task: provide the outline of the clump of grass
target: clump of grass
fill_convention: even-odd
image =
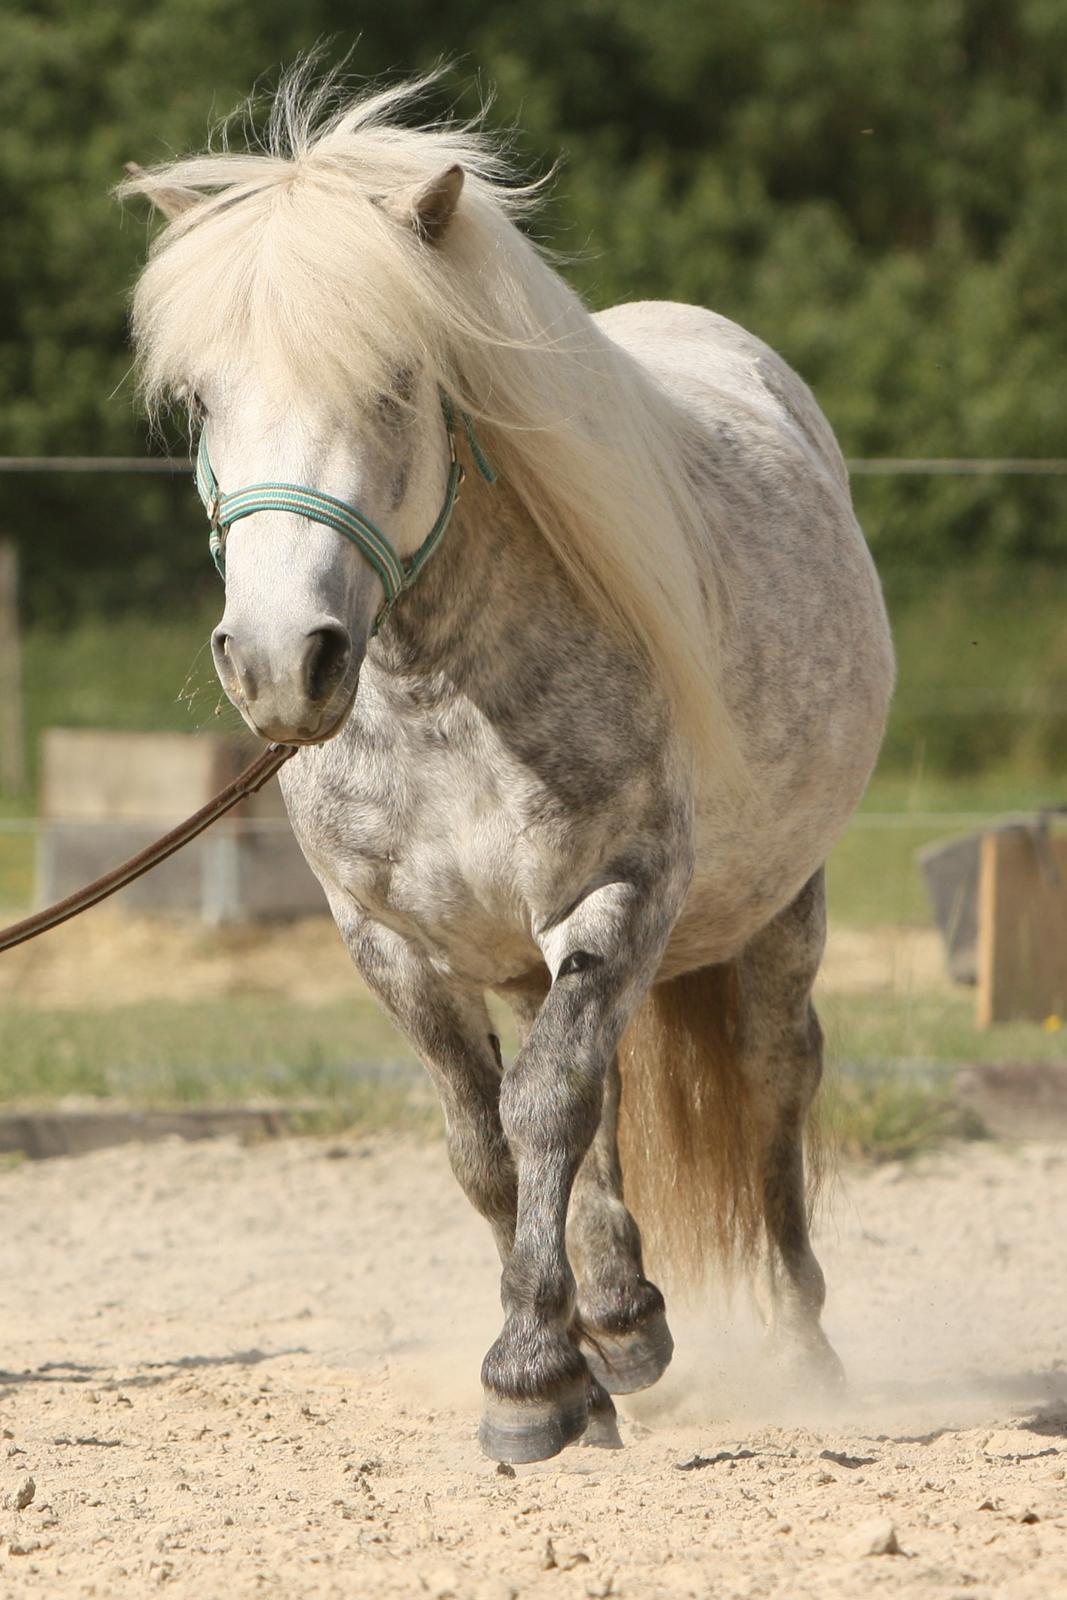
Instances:
[[[850,1158],[876,1162],[907,1161],[950,1140],[970,1140],[987,1136],[985,1128],[974,1113],[956,1104],[948,1076],[921,1076],[903,1066],[835,1074],[825,1087],[818,1112],[823,1139],[832,1149]]]

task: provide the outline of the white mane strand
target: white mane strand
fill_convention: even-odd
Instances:
[[[714,508],[697,495],[686,466],[687,423],[658,384],[597,326],[579,299],[515,223],[534,191],[510,186],[507,166],[483,132],[452,124],[410,128],[397,120],[423,88],[422,82],[364,96],[324,117],[322,92],[309,91],[299,70],[279,90],[264,146],[175,160],[129,180],[120,193],[185,194],[191,203],[158,237],[134,295],[133,324],[143,391],[151,408],[173,390],[196,389],[199,375],[249,361],[294,404],[307,394],[353,416],[391,388],[397,370],[416,359],[477,421],[489,454],[596,615],[636,645],[660,681],[692,753],[735,771],[736,746],[720,686]],[[432,246],[398,224],[385,202],[458,162],[467,177],[457,212],[442,241]]]

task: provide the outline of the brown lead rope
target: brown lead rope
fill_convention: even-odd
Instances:
[[[0,931],[0,953],[46,932],[101,901],[133,881],[179,850],[244,799],[258,790],[296,753],[298,746],[273,744],[202,808],[157,841],[98,879],[53,905]]]

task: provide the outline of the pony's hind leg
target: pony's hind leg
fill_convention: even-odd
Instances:
[[[605,1075],[602,1117],[572,1190],[567,1230],[568,1252],[578,1283],[578,1318],[576,1327],[592,1374],[610,1393],[625,1394],[644,1389],[657,1381],[671,1360],[673,1349],[662,1293],[644,1274],[639,1230],[624,1201],[622,1175],[617,1143],[617,1125],[621,1086],[617,1056]]]
[[[804,1155],[805,1124],[822,1074],[822,1034],[810,995],[825,943],[825,904],[823,872],[819,871],[784,912],[749,943],[740,959],[741,992],[744,1011],[742,1060],[746,1091],[757,1134],[760,1190],[766,1241],[763,1304],[771,1353],[787,1370],[835,1389],[844,1381],[842,1367],[819,1322],[825,1296],[824,1276],[811,1246]]]

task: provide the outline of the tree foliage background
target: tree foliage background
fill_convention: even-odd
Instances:
[[[127,377],[126,299],[153,224],[135,207],[123,214],[108,195],[125,162],[203,145],[209,125],[317,41],[359,75],[399,75],[451,58],[441,100],[468,111],[486,86],[496,91],[489,122],[517,128],[520,157],[538,172],[562,155],[562,169],[540,227],[594,307],[646,295],[703,302],[748,325],[779,349],[813,385],[849,456],[1066,456],[1062,375],[1067,367],[1067,183],[1067,7],[1059,0],[728,0],[430,0],[145,0],[6,0],[0,20],[0,454],[137,454],[149,447]],[[0,529],[20,542],[29,615],[54,626],[78,615],[165,604],[211,587],[199,512],[186,482],[0,477]],[[926,479],[866,480],[860,481],[861,510],[877,556],[923,588],[948,572],[1054,560],[1062,547],[1064,480]]]

